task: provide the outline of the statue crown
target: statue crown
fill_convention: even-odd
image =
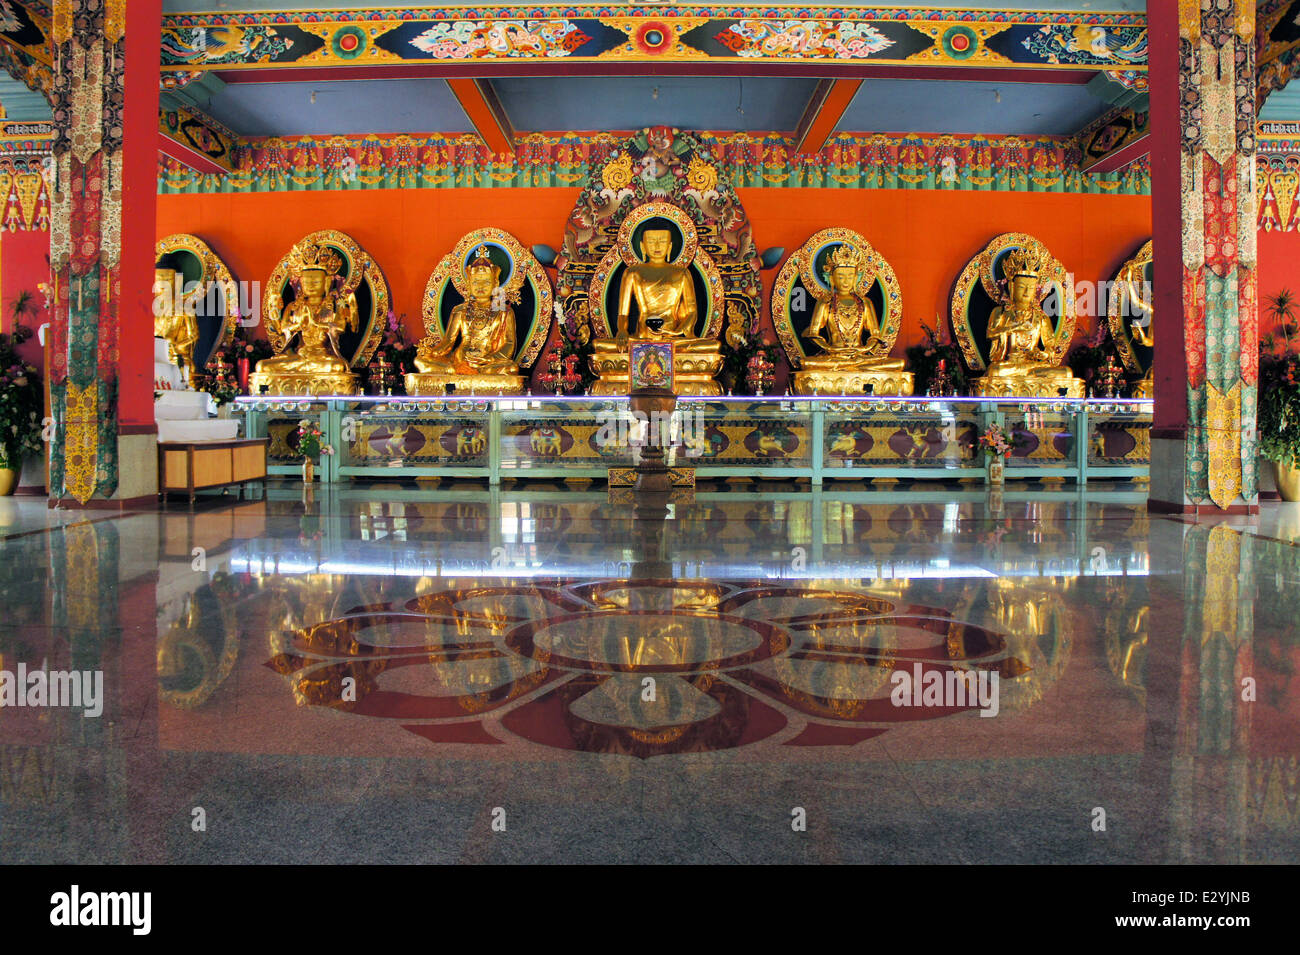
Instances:
[[[831,252],[827,258],[824,269],[827,276],[836,269],[845,267],[860,268],[862,257],[860,252],[848,243],[840,245]]]
[[[478,247],[472,259],[466,266],[465,271],[467,275],[472,272],[482,269],[487,269],[492,271],[495,275],[499,275],[500,270],[496,263],[491,258],[487,245],[483,244]]]
[[[1005,277],[1009,280],[1019,277],[1039,278],[1047,263],[1043,259],[1041,255],[1034,250],[1021,248],[1011,251],[1004,258],[1001,266]]]
[[[304,248],[299,252],[293,271],[300,273],[306,271],[323,271],[331,277],[337,275],[343,267],[344,261],[342,257],[336,250],[324,245],[312,245]]]

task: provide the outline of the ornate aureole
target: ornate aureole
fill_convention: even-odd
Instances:
[[[1145,374],[1150,367],[1153,349],[1142,345],[1132,337],[1132,325],[1141,313],[1140,309],[1130,306],[1133,285],[1139,288],[1152,282],[1150,271],[1153,265],[1152,240],[1147,240],[1134,255],[1122,264],[1112,281],[1108,297],[1107,316],[1108,325],[1125,369],[1131,373]],[[1145,303],[1150,308],[1151,302]]]
[[[858,292],[866,300],[878,299],[884,304],[880,316],[881,336],[892,348],[901,328],[902,312],[901,288],[894,270],[860,233],[848,228],[834,227],[818,231],[787,259],[778,273],[770,300],[771,316],[786,355],[795,369],[801,368],[806,357],[792,307],[792,297],[800,287],[818,301],[830,296],[830,288],[822,273],[827,256],[842,244],[856,249],[863,259],[858,281]],[[806,315],[811,318],[811,304]]]
[[[673,243],[674,253],[669,260],[669,265],[685,262],[703,278],[707,299],[703,311],[704,329],[694,331],[699,338],[717,338],[722,328],[726,306],[722,276],[712,258],[700,248],[697,229],[689,214],[672,203],[650,201],[632,210],[624,218],[614,245],[601,261],[592,276],[588,289],[589,311],[596,337],[611,338],[614,330],[606,307],[607,294],[612,282],[621,277],[623,269],[644,263],[634,248],[646,226],[651,225],[653,219],[664,219],[674,227],[677,233]]]
[[[1005,303],[1007,294],[998,278],[1001,262],[1007,253],[1017,249],[1032,249],[1051,264],[1040,277],[1039,302],[1045,302],[1054,292],[1057,302],[1063,304],[1055,321],[1055,343],[1052,350],[1052,362],[1061,363],[1074,332],[1076,321],[1074,296],[1068,273],[1063,265],[1037,238],[1024,233],[1004,233],[993,238],[983,250],[968,262],[955,283],[950,302],[950,318],[954,334],[962,350],[966,363],[972,370],[981,371],[987,367],[987,356],[978,341],[987,338],[984,329],[972,323],[972,303],[987,305],[983,320],[984,325],[992,309]]]
[[[199,237],[189,234],[172,234],[157,241],[155,249],[155,261],[161,267],[172,268],[184,277],[186,286],[193,282],[195,287],[183,296],[183,305],[193,304],[198,318],[200,339],[195,348],[195,368],[204,369],[220,347],[233,341],[239,321],[239,289],[234,277],[223,260]],[[204,314],[209,291],[214,286],[221,291],[221,313],[217,315]]]
[[[464,268],[480,246],[486,245],[494,262],[501,270],[502,284],[500,288],[507,302],[518,306],[525,298],[525,284],[530,291],[533,306],[531,315],[516,316],[519,348],[514,360],[522,367],[528,368],[536,361],[549,335],[553,305],[553,292],[544,269],[531,252],[509,233],[496,228],[481,228],[464,235],[451,251],[441,259],[428,280],[422,302],[422,315],[426,333],[424,344],[440,343],[445,333],[445,317],[456,304],[468,298]],[[458,296],[460,301],[448,300],[449,288]]]
[[[362,309],[360,339],[351,356],[343,355],[353,369],[364,369],[379,346],[386,326],[390,297],[388,283],[382,271],[369,255],[350,236],[335,230],[321,230],[304,237],[280,260],[271,276],[263,303],[263,320],[269,341],[278,355],[283,352],[287,343],[278,323],[287,300],[292,301],[293,295],[285,296],[291,289],[292,267],[301,249],[313,245],[324,245],[338,252],[344,260],[346,272],[340,291],[345,296],[356,292]],[[368,311],[360,299],[368,289],[370,302]]]

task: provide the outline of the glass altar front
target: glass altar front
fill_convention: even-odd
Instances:
[[[977,443],[979,433],[997,423],[1013,436],[1016,448],[1006,462],[1006,477],[1067,478],[1081,484],[1098,477],[1143,478],[1149,476],[1151,400],[849,397],[681,397],[670,421],[635,421],[625,397],[496,396],[492,397],[242,397],[235,403],[248,437],[268,437],[271,474],[300,474],[302,458],[295,446],[297,425],[304,419],[318,423],[336,454],[322,455],[317,472],[325,483],[360,478],[483,478],[491,485],[522,478],[563,479],[605,478],[610,468],[635,465],[647,428],[662,427],[674,465],[695,468],[697,478],[766,477],[809,480],[814,486],[835,479],[988,479],[988,459]]]

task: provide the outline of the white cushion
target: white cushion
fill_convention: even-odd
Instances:
[[[221,441],[234,439],[238,435],[239,421],[231,419],[186,420],[176,420],[158,419],[158,442],[174,442]]]

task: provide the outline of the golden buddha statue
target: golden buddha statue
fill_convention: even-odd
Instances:
[[[666,261],[672,247],[672,232],[664,229],[644,231],[639,247],[645,262],[628,268],[622,277],[619,294],[619,307],[613,339],[597,340],[594,347],[597,353],[627,351],[631,321],[631,307],[634,301],[639,311],[635,338],[645,341],[672,341],[675,352],[718,352],[721,348],[717,341],[694,337],[698,313],[693,279],[688,268]]]
[[[992,310],[987,333],[991,343],[989,364],[983,377],[976,382],[978,396],[1084,397],[1084,382],[1074,377],[1068,368],[1056,364],[1055,352],[1057,347],[1055,323],[1042,307],[1039,299],[1040,275],[1044,264],[1032,249],[1016,249],[1007,254],[1001,266],[1008,283],[1007,301]]]
[[[828,255],[822,273],[830,290],[820,297],[805,336],[808,341],[821,349],[821,353],[804,358],[801,371],[795,374],[795,390],[801,394],[854,394],[870,389],[875,394],[910,395],[913,389],[913,376],[906,372],[905,360],[888,357],[892,344],[882,333],[882,327],[873,305],[859,289],[863,263],[859,250],[844,242]]]
[[[600,380],[593,385],[592,394],[625,394],[629,386],[628,363],[631,341],[671,342],[674,347],[674,387],[680,394],[720,395],[720,388],[714,379],[722,364],[721,344],[717,340],[695,337],[699,316],[693,277],[688,267],[667,261],[673,244],[673,233],[666,229],[646,229],[637,245],[643,261],[628,265],[621,278],[613,338],[594,339],[592,365]],[[634,303],[638,311],[634,327],[632,312]]]
[[[452,309],[442,341],[434,345],[427,339],[420,344],[415,361],[417,373],[407,376],[407,392],[413,394],[442,394],[450,384],[458,391],[480,394],[517,394],[523,392],[524,382],[514,357],[516,349],[516,317],[512,308],[503,300],[498,301],[501,270],[491,259],[487,245],[480,245],[473,258],[463,269],[467,299]]]
[[[359,311],[355,293],[342,294],[332,289],[334,279],[343,266],[343,259],[335,250],[322,245],[308,247],[296,252],[291,271],[299,286],[300,294],[283,308],[277,325],[285,343],[281,354],[258,362],[255,372],[250,378],[250,389],[256,394],[264,388],[270,394],[355,394],[359,377],[351,372],[349,363],[340,355],[339,338],[345,331],[359,331]],[[291,350],[295,337],[298,341],[297,351]]]
[[[176,302],[175,289],[178,273],[172,269],[156,268],[153,287],[155,337],[167,341],[169,362],[180,368],[185,381],[191,382],[195,371],[194,349],[199,339],[199,331],[196,316],[185,309],[182,303]]]
[[[1139,283],[1130,272],[1122,281],[1125,299],[1131,313],[1136,313],[1130,326],[1130,332],[1134,342],[1146,348],[1154,348],[1153,322],[1153,305],[1141,296],[1140,287],[1146,283]],[[1152,399],[1154,396],[1153,363],[1147,370],[1143,378],[1133,385],[1132,394],[1134,398]]]

